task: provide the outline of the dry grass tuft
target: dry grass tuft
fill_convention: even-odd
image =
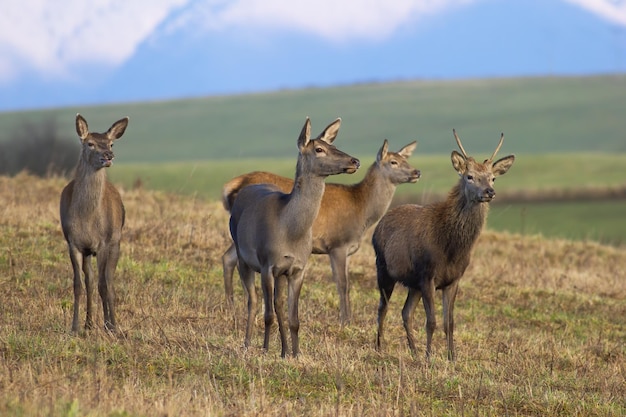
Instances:
[[[235,311],[225,304],[220,256],[229,244],[228,217],[219,203],[140,190],[123,192],[128,217],[116,279],[119,324],[125,335],[113,338],[102,330],[102,312],[97,308],[97,330],[78,336],[69,335],[72,303],[71,267],[58,219],[58,198],[66,180],[20,176],[0,179],[0,286],[3,296],[0,311],[0,414],[11,416],[36,415],[66,416],[213,415],[310,415],[314,416],[409,415],[576,415],[617,416],[626,414],[626,250],[587,242],[574,242],[485,232],[479,243],[471,265],[461,283],[456,309],[457,362],[445,361],[445,339],[439,331],[434,338],[434,360],[410,356],[399,315],[404,298],[400,289],[391,302],[385,352],[374,351],[377,296],[373,251],[368,241],[351,260],[353,323],[343,329],[339,325],[337,296],[326,257],[312,256],[301,300],[301,358],[281,360],[277,337],[266,354],[261,351],[262,317],[257,318],[258,331],[251,348],[243,350],[244,303],[242,290],[237,286]]]

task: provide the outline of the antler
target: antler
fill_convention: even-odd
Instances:
[[[453,133],[457,143],[463,155],[467,160],[468,156],[462,145],[461,141],[454,128],[453,129]]]
[[[500,149],[503,143],[504,134],[502,133],[501,132],[501,137],[498,145],[492,155],[489,159],[489,161],[491,161],[493,160]]]

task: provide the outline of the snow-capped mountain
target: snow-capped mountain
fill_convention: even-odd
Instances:
[[[626,72],[626,1],[591,0],[409,0],[401,2],[373,1],[363,5],[360,1],[218,0],[105,1],[97,8],[86,6],[80,0],[64,2],[67,9],[59,9],[59,2],[26,0],[0,14],[0,111],[198,96],[405,79],[445,79],[588,74]]]

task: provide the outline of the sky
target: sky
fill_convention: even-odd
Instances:
[[[234,94],[292,88],[413,79],[446,79],[549,75],[577,75],[626,72],[626,0],[199,0],[4,0],[0,17],[0,111],[178,98],[220,94]]]

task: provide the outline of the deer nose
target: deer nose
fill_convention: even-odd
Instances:
[[[358,159],[354,158],[352,158],[351,161],[352,164],[356,165],[357,168],[361,167],[360,166],[360,161]]]
[[[485,190],[485,192],[486,196],[491,199],[495,197],[496,193],[494,189],[490,187]]]
[[[114,155],[112,151],[104,151],[102,155],[105,159],[109,160],[109,161],[114,159]]]
[[[421,177],[421,171],[417,169],[413,171],[412,174],[414,177],[419,178]]]

